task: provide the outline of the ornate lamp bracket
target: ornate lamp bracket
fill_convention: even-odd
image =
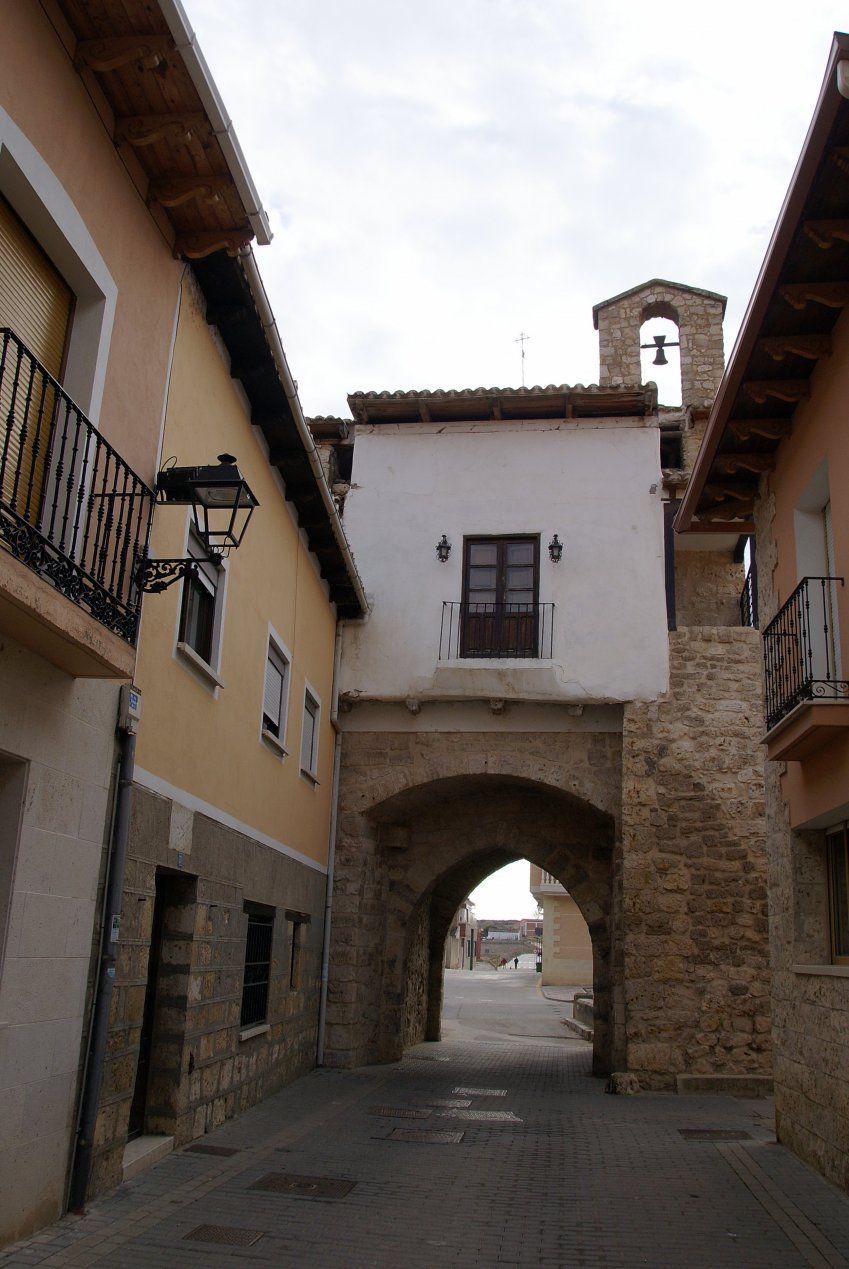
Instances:
[[[203,563],[210,563],[216,567],[220,566],[222,556],[217,553],[201,559],[195,558],[174,558],[152,559],[144,557],[139,561],[135,574],[136,585],[143,593],[160,593],[175,583],[196,573],[199,565]]]

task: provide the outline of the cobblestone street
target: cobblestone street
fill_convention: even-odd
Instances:
[[[286,1266],[650,1266],[654,1269],[766,1269],[849,1265],[849,1199],[773,1141],[770,1103],[721,1097],[605,1096],[602,1083],[590,1077],[590,1045],[569,1036],[561,1021],[569,1005],[543,998],[533,971],[483,968],[447,973],[444,1041],[412,1049],[401,1064],[346,1072],[318,1071],[91,1205],[85,1218],[69,1217],[0,1258],[2,1266],[46,1265],[177,1266],[265,1265]]]

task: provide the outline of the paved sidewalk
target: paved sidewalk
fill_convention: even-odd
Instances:
[[[476,1266],[650,1266],[655,1269],[795,1269],[807,1266],[849,1266],[849,1200],[772,1141],[770,1103],[721,1097],[607,1096],[589,1073],[589,1046],[569,1038],[466,1039],[482,1014],[510,1028],[511,1001],[524,1009],[523,1028],[528,1029],[532,1006],[519,970],[510,987],[473,974],[450,990],[465,994],[468,1025],[448,1024],[448,1040],[416,1048],[398,1065],[347,1072],[317,1071],[196,1144],[237,1150],[226,1157],[183,1150],[94,1204],[85,1218],[68,1218],[0,1257],[1,1266],[56,1265],[216,1269],[220,1266]],[[187,1238],[201,1226],[227,1227],[258,1241],[239,1247]],[[284,1189],[252,1188],[270,1173],[343,1182],[324,1197],[313,1181],[268,1182]],[[534,991],[542,1019],[551,1020],[553,1006]],[[461,1139],[427,1142],[419,1133],[458,1135]],[[718,1131],[732,1137],[725,1141],[697,1135]]]

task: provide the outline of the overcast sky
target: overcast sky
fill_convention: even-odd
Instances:
[[[346,413],[350,390],[519,385],[519,333],[527,331],[527,382],[593,382],[598,374],[592,304],[657,275],[728,294],[727,348],[733,339],[812,113],[834,30],[849,23],[845,5],[818,0],[715,0],[709,5],[596,0],[315,0],[186,0],[189,15],[240,139],[276,237],[257,254],[307,413]]]
[[[350,391],[519,385],[519,334],[527,332],[527,383],[593,383],[599,374],[592,305],[657,275],[728,295],[725,348],[730,350],[815,105],[833,32],[849,24],[846,5],[819,0],[714,0],[708,5],[602,0],[270,0],[185,0],[188,14],[235,126],[276,238],[256,253],[307,414],[346,414]],[[483,916],[517,915],[528,909],[527,865],[516,865],[506,889],[478,901]],[[676,391],[652,372],[670,405]]]

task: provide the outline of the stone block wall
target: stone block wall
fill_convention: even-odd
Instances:
[[[175,1136],[178,1146],[206,1133],[312,1068],[315,1061],[325,886],[325,875],[209,819],[135,785],[118,962],[90,1191],[92,1195],[118,1182],[137,1067],[141,1026],[144,1012],[158,870],[167,869],[168,901],[165,910],[144,1131]],[[241,1039],[240,1016],[247,925],[246,900],[275,909],[267,1030]],[[297,988],[290,986],[293,925],[287,914],[306,914]]]
[[[744,580],[743,565],[734,561],[731,551],[717,552],[713,551],[678,549],[675,558],[675,583],[676,617],[678,627],[712,626],[739,626],[741,622],[739,602]]]
[[[679,332],[682,400],[685,405],[705,409],[711,406],[724,369],[722,322],[724,311],[724,297],[709,292],[656,279],[597,308],[596,313],[600,353],[600,386],[641,383],[640,328],[651,317],[668,318],[677,324]]]
[[[620,960],[614,971],[623,1045],[616,1057],[649,1088],[669,1088],[676,1073],[771,1075],[767,894],[763,774],[760,740],[763,732],[760,637],[757,630],[695,627],[670,633],[670,691],[658,702],[626,706],[623,739],[623,806],[621,863]]]
[[[555,873],[561,864],[573,871],[561,877],[583,909],[602,954],[595,973],[598,999],[604,1009],[608,987],[609,844],[588,820],[587,806],[611,836],[619,812],[621,736],[616,732],[563,731],[559,733],[471,732],[347,732],[343,735],[326,1044],[328,1065],[345,1066],[398,1058],[405,1038],[432,1031],[438,1023],[439,984],[434,983],[434,964],[440,978],[445,934],[456,907],[475,884],[510,859],[528,856]],[[597,1028],[599,1049],[607,1043],[607,1012]],[[432,905],[428,927],[424,913],[430,894],[439,896],[438,913]],[[452,876],[460,892],[436,889]]]

